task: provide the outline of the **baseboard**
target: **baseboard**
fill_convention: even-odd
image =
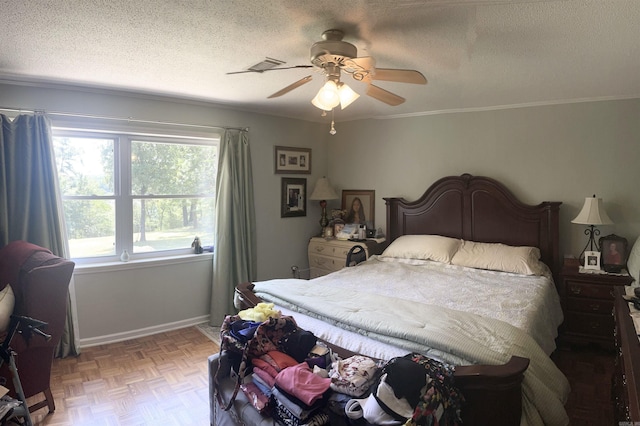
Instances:
[[[77,343],[80,349],[95,346],[123,341],[142,337],[159,333],[183,328],[193,326],[208,321],[210,317],[209,315],[204,315],[198,317],[160,325],[124,332],[82,339],[79,339]]]

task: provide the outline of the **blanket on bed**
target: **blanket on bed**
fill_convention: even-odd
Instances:
[[[398,297],[366,293],[350,294],[337,287],[322,285],[321,281],[274,280],[256,283],[255,292],[259,297],[282,306],[364,334],[374,339],[412,351],[425,353],[425,347],[434,348],[444,354],[445,361],[455,364],[491,364],[496,365],[505,363],[514,355],[530,358],[530,366],[525,372],[523,384],[523,425],[564,425],[569,423],[564,407],[569,391],[568,381],[542,349],[527,333],[503,321],[429,304],[420,304]]]

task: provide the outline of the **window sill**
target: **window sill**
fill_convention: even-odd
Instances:
[[[128,270],[144,268],[149,268],[174,264],[181,264],[204,261],[212,261],[213,256],[213,252],[205,252],[201,254],[191,254],[175,256],[140,259],[136,259],[125,262],[119,261],[95,263],[77,263],[74,272],[75,275],[90,274],[101,272],[107,272],[117,270]]]

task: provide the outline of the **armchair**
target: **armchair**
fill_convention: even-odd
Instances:
[[[46,341],[38,336],[32,336],[27,343],[22,335],[16,335],[10,345],[17,354],[16,362],[26,399],[44,392],[44,400],[36,403],[28,408],[32,412],[47,406],[50,413],[56,409],[50,387],[51,368],[55,349],[59,342],[63,333],[66,318],[68,295],[68,287],[75,264],[71,261],[53,255],[48,249],[23,241],[14,241],[0,249],[0,288],[9,283],[15,295],[15,303],[14,314],[28,316],[48,323],[44,331],[52,336],[51,340]],[[0,370],[0,376],[7,379],[5,385],[15,397],[11,375],[5,364]]]

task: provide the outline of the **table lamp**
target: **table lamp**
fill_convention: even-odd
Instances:
[[[603,207],[602,198],[597,198],[594,193],[593,197],[586,197],[581,212],[570,222],[577,224],[581,224],[589,226],[584,232],[589,238],[580,256],[582,259],[584,252],[589,247],[590,251],[594,251],[594,245],[596,249],[595,251],[600,251],[597,243],[594,237],[600,235],[600,231],[594,226],[613,224],[613,222],[609,217]]]
[[[338,199],[338,195],[332,187],[327,177],[322,177],[317,181],[313,191],[309,199],[312,200],[320,200],[320,204],[322,211],[321,215],[320,224],[322,229],[322,233],[324,236],[324,229],[328,226],[329,222],[327,215],[326,208],[327,200]]]

